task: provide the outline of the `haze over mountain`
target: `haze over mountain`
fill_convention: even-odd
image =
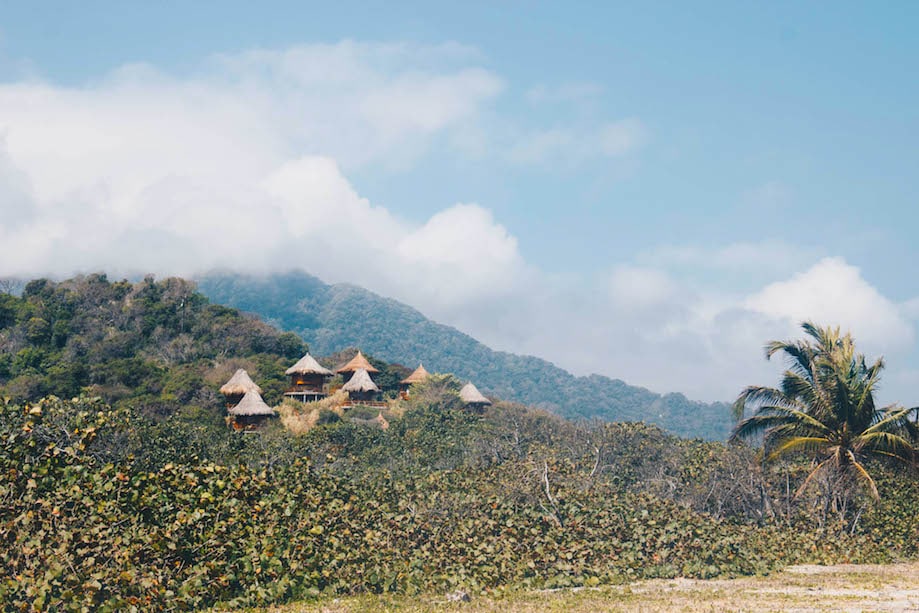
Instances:
[[[195,277],[218,267],[257,275],[302,267],[329,282],[352,283],[403,302],[500,350],[543,357],[580,376],[596,370],[653,389],[672,389],[705,401],[733,398],[746,385],[773,382],[782,364],[763,360],[764,342],[797,336],[803,318],[849,329],[869,356],[885,355],[890,366],[879,400],[914,406],[919,385],[919,279],[902,273],[903,263],[919,259],[915,197],[919,92],[909,75],[916,56],[915,18],[899,9],[868,6],[829,11],[802,5],[670,5],[664,11],[609,2],[578,11],[565,3],[528,4],[524,21],[513,9],[496,15],[491,2],[412,6],[408,28],[397,10],[344,0],[335,4],[182,8],[181,18],[168,6],[58,6],[53,37],[42,29],[49,17],[28,3],[3,8],[0,41],[0,276],[67,278],[77,273]]]
[[[313,354],[326,355],[350,346],[357,346],[376,357],[413,367],[422,361],[431,372],[451,372],[462,378],[473,380],[482,391],[506,399],[546,408],[567,417],[600,418],[612,421],[644,421],[657,424],[685,437],[725,438],[731,423],[727,404],[692,402],[681,394],[660,394],[600,375],[577,377],[543,359],[493,350],[470,336],[450,327],[432,321],[410,306],[350,284],[328,284],[301,271],[266,276],[218,273],[199,279],[199,289],[213,301],[253,313],[284,330],[295,332],[308,342]]]

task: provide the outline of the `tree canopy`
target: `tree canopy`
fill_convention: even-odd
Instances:
[[[186,406],[205,407],[219,404],[215,389],[241,366],[259,379],[269,401],[277,401],[287,382],[282,372],[306,351],[306,344],[293,333],[283,333],[267,324],[233,309],[211,303],[188,281],[174,277],[156,281],[152,276],[136,283],[109,280],[105,275],[95,274],[60,282],[40,279],[29,282],[20,296],[0,293],[0,394],[21,401],[33,401],[47,395],[69,398],[85,392],[115,404],[130,403],[152,413],[165,415]]]
[[[826,478],[836,497],[851,485],[858,484],[876,500],[879,496],[877,485],[865,465],[865,459],[872,457],[891,459],[914,465],[919,431],[910,417],[917,410],[896,405],[876,407],[875,394],[884,365],[883,357],[869,363],[863,354],[857,352],[851,333],[842,334],[839,328],[822,327],[808,321],[801,325],[807,337],[802,340],[770,342],[766,347],[767,359],[777,354],[785,355],[788,364],[778,388],[755,386],[746,387],[733,405],[734,417],[740,420],[730,437],[734,440],[763,436],[767,460],[773,460],[795,453],[805,453],[814,459],[813,468],[800,487],[802,491],[818,477]]]

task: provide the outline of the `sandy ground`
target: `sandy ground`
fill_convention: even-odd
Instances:
[[[496,599],[473,596],[469,602],[449,602],[446,597],[361,597],[313,603],[303,603],[272,609],[279,613],[296,613],[308,611],[335,613],[366,611],[484,611],[492,612],[561,611],[593,612],[600,611],[849,611],[919,611],[919,563],[877,566],[867,565],[795,566],[770,576],[722,580],[693,580],[687,579],[642,581],[620,586],[610,586],[588,589],[524,592]]]
[[[827,566],[794,566],[768,578],[748,578],[729,580],[682,580],[641,582],[622,588],[623,592],[631,591],[637,598],[611,602],[609,609],[645,611],[699,610],[728,611],[919,611],[919,564],[874,566],[845,565]]]

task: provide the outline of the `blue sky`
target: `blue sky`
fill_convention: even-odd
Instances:
[[[6,146],[0,167],[1,229],[10,238],[0,274],[66,273],[99,268],[193,274],[206,264],[265,270],[294,264],[332,281],[351,281],[399,298],[502,349],[535,353],[579,373],[596,370],[662,391],[679,390],[700,398],[724,398],[752,380],[774,376],[758,348],[769,338],[794,333],[794,322],[806,316],[852,328],[870,351],[889,355],[889,399],[915,403],[919,372],[915,333],[919,285],[910,270],[917,259],[915,173],[919,160],[919,81],[915,77],[919,7],[914,3],[580,3],[466,2],[442,7],[428,3],[81,3],[6,3],[0,10],[0,131]],[[274,244],[251,263],[191,221],[179,227],[163,210],[200,219],[226,214]],[[94,216],[99,248],[78,248],[57,220],[78,213],[81,220]],[[336,233],[364,262],[356,268],[314,233],[350,218]],[[423,268],[424,275],[397,274],[400,267]]]

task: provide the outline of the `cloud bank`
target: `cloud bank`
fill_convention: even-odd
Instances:
[[[514,239],[482,208],[474,204],[451,205],[420,226],[398,218],[358,195],[343,173],[369,164],[396,168],[410,164],[437,140],[461,131],[503,87],[500,77],[473,64],[477,53],[457,45],[423,46],[345,42],[334,45],[312,45],[280,51],[259,50],[211,58],[199,72],[180,79],[146,66],[127,66],[84,88],[65,88],[42,82],[0,84],[0,275],[62,273],[101,268],[189,275],[216,267],[258,272],[300,266],[330,279],[369,284],[389,269],[400,273],[383,276],[387,284],[424,287],[432,300],[459,301],[502,287],[522,266]]]
[[[807,261],[805,270],[748,291],[726,291],[721,284],[709,282],[705,273],[692,278],[681,274],[682,265],[618,264],[604,277],[592,277],[585,283],[565,289],[548,281],[528,293],[541,296],[540,300],[523,301],[514,318],[500,321],[486,333],[487,323],[477,323],[481,335],[498,344],[502,336],[512,338],[516,349],[549,356],[576,372],[608,374],[658,390],[679,390],[694,398],[730,400],[747,384],[774,384],[784,364],[780,360],[766,362],[763,347],[768,340],[801,337],[800,324],[805,319],[850,330],[868,356],[887,355],[889,368],[880,400],[916,405],[915,381],[919,380],[909,365],[909,353],[915,348],[915,300],[901,305],[887,298],[863,278],[861,271],[836,256]],[[750,267],[750,275],[766,276],[762,270]],[[724,264],[715,260],[709,263],[718,271]],[[537,322],[557,322],[552,327],[539,326]]]
[[[778,242],[718,245],[660,245],[595,275],[548,274],[523,261],[516,237],[480,203],[445,203],[422,222],[403,219],[359,194],[347,177],[365,167],[400,172],[436,150],[495,151],[495,163],[543,165],[628,157],[649,143],[648,130],[639,118],[611,119],[595,126],[565,125],[496,131],[498,140],[487,141],[497,118],[493,104],[509,86],[471,49],[458,45],[373,44],[346,42],[215,56],[185,76],[170,75],[144,65],[127,66],[82,87],[63,87],[35,80],[0,84],[0,276],[66,275],[90,271],[192,275],[217,268],[251,272],[303,269],[331,282],[346,281],[406,301],[432,317],[457,326],[497,348],[540,355],[578,373],[600,372],[661,391],[679,390],[700,399],[728,399],[747,383],[773,381],[776,366],[764,363],[761,348],[766,339],[791,336],[799,319],[808,318],[849,328],[873,350],[905,351],[914,344],[915,304],[898,305],[883,296],[846,261]],[[579,87],[530,90],[532,103],[552,104],[599,95],[599,89],[583,83]],[[893,374],[894,391],[906,390],[918,377],[907,370]],[[726,292],[724,278],[738,281]]]

